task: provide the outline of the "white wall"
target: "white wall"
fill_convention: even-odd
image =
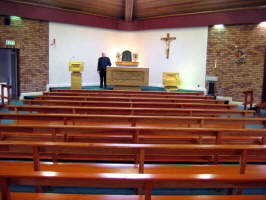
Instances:
[[[208,27],[184,28],[165,29],[142,31],[134,31],[130,32],[88,27],[51,22],[49,26],[49,39],[51,44],[53,39],[56,39],[56,45],[50,45],[49,54],[49,86],[70,86],[70,73],[68,70],[68,63],[73,56],[75,60],[82,60],[85,64],[85,69],[83,73],[83,85],[95,85],[99,84],[99,78],[97,72],[97,60],[103,50],[111,59],[113,66],[115,66],[116,57],[116,53],[125,50],[129,50],[133,52],[137,52],[139,56],[140,67],[150,67],[149,86],[162,86],[162,72],[179,72],[182,80],[181,88],[192,89],[204,89],[205,85],[206,62]],[[165,42],[161,40],[161,37],[166,37],[166,33],[170,33],[170,35],[178,38],[170,43],[170,57],[168,61],[166,58],[166,46]]]
[[[206,63],[207,51],[207,47],[208,27],[198,27],[196,28],[183,28],[169,29],[157,30],[141,31],[136,34],[136,37],[140,39],[141,43],[140,42],[141,47],[139,51],[141,64],[144,66],[150,66],[150,85],[162,85],[162,72],[179,72],[181,79],[181,87],[188,89],[197,89],[205,87]],[[166,37],[166,33],[170,33],[170,36],[176,37],[176,40],[173,40],[170,44],[170,54],[169,59],[166,59],[166,45],[164,41],[160,40],[161,36]]]

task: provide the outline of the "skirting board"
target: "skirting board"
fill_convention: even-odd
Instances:
[[[25,93],[21,93],[20,97],[18,98],[21,100],[23,100],[25,96],[32,96],[43,95],[43,92],[29,92]]]
[[[235,104],[241,106],[243,106],[243,102],[235,101],[232,100],[232,97],[217,96],[216,95],[216,99],[219,100],[225,100],[229,101],[229,104]],[[257,105],[254,104],[251,106],[255,107]]]
[[[46,91],[49,91],[50,88],[61,87],[71,87],[70,83],[64,83],[62,84],[47,84],[46,87]],[[99,82],[94,82],[96,83],[82,83],[82,86],[95,86],[99,85]]]

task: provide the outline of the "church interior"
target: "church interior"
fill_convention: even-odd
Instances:
[[[266,0],[260,0],[112,0],[75,0],[0,0],[0,7],[0,200],[66,200],[70,199],[133,200],[266,200]]]

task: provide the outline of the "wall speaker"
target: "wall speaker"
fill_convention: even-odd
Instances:
[[[4,25],[5,25],[9,26],[11,23],[11,21],[10,16],[8,16],[4,18]]]

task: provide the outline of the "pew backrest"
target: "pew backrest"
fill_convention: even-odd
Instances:
[[[154,102],[183,103],[207,103],[220,104],[224,104],[224,100],[217,100],[211,99],[199,98],[198,96],[194,97],[195,96],[191,97],[182,96],[174,98],[164,97],[147,97],[143,96],[137,97],[127,97],[123,95],[121,96],[112,96],[114,95],[109,96],[99,95],[100,96],[93,95],[95,96],[81,95],[57,95],[47,94],[45,95],[35,96],[34,99],[53,100],[73,100],[94,101],[109,101],[130,102]]]
[[[103,93],[110,94],[141,94],[139,95],[148,94],[154,94],[171,95],[197,95],[201,96],[204,95],[204,92],[176,92],[158,91],[142,91],[124,90],[93,90],[75,89],[76,90],[70,89],[52,89],[51,92],[65,92],[82,93],[92,93],[105,94]],[[215,98],[212,96],[207,96],[210,98]]]
[[[124,115],[142,115],[177,116],[216,116],[225,115],[229,117],[233,115],[234,116],[241,116],[245,117],[250,116],[254,116],[255,110],[244,110],[222,109],[202,109],[170,108],[138,108],[104,107],[98,107],[62,106],[63,105],[55,106],[49,106],[27,105],[10,105],[6,107],[12,111],[18,112],[23,111],[35,112],[48,113],[58,113],[81,114],[101,114]]]
[[[237,107],[237,105],[229,104],[218,104],[196,103],[173,103],[151,102],[127,102],[105,101],[88,101],[66,100],[23,100],[24,105],[25,104],[34,105],[60,105],[77,106],[98,107],[121,107],[142,108],[194,108],[215,109],[233,109]]]
[[[266,186],[266,178],[265,173],[258,177],[247,175],[226,175],[204,174],[182,174],[177,175],[169,174],[130,174],[96,173],[76,173],[56,172],[46,171],[38,172],[34,171],[22,172],[18,172],[10,170],[6,171],[0,169],[0,182],[2,190],[2,200],[11,200],[10,187],[11,184],[29,185],[39,186],[45,184],[51,186],[66,186],[113,187],[120,187],[118,188],[129,187],[134,188],[141,187],[145,187],[145,200],[151,200],[152,189],[155,188],[217,188],[235,187],[257,188]]]
[[[124,125],[135,127],[137,126],[156,127],[196,127],[204,128],[205,127],[219,127],[242,128],[246,128],[246,125],[250,124],[253,125],[260,125],[264,128],[266,128],[266,118],[236,118],[214,117],[209,117],[173,116],[149,116],[127,115],[105,115],[71,114],[60,114],[54,113],[50,114],[44,113],[14,113],[0,112],[0,120],[15,120],[19,121],[32,120],[37,123],[43,123],[44,121],[57,123],[67,125],[67,124],[80,125],[80,124],[95,125],[99,124],[111,126]]]
[[[113,127],[111,126],[100,126],[81,125],[77,126],[73,125],[35,124],[21,124],[17,124],[0,124],[0,133],[1,137],[5,137],[5,135],[26,136],[31,134],[32,136],[45,135],[51,139],[49,140],[57,141],[57,137],[63,137],[64,141],[68,141],[68,137],[78,137],[93,138],[97,137],[118,139],[126,136],[130,140],[127,142],[134,143],[140,143],[142,139],[149,138],[157,138],[158,142],[163,138],[168,139],[186,136],[186,138],[191,138],[199,140],[198,143],[201,143],[201,139],[204,137],[209,137],[213,138],[215,144],[219,144],[223,143],[223,139],[229,136],[236,136],[230,139],[231,142],[242,142],[241,138],[244,137],[244,141],[248,137],[256,137],[260,144],[266,144],[266,130],[262,129],[224,128],[196,128],[174,127],[140,127],[118,126]]]
[[[139,164],[139,173],[145,173],[145,162],[151,158],[155,158],[160,161],[164,157],[187,156],[199,156],[214,157],[218,160],[219,155],[224,156],[230,156],[234,155],[239,157],[239,173],[244,174],[246,167],[248,155],[265,154],[266,150],[266,145],[190,145],[150,144],[116,144],[94,143],[84,143],[44,142],[15,141],[0,141],[0,152],[4,154],[12,154],[29,155],[34,161],[34,170],[40,170],[40,159],[44,157],[56,160],[60,159],[87,158],[93,158],[99,156],[108,159],[116,157],[127,157]]]

